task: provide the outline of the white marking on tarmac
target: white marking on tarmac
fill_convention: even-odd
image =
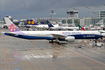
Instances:
[[[86,56],[81,54],[74,51],[61,46],[55,43],[54,42],[55,46],[56,44],[57,46],[70,51],[74,53],[83,57],[91,60],[100,64],[105,66],[105,64],[101,62],[98,61]]]
[[[90,50],[88,51],[90,51],[97,54],[101,54],[100,53]]]

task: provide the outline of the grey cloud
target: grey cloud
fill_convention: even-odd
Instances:
[[[65,8],[69,8],[81,6],[92,6],[93,7],[98,6],[102,6],[105,1],[105,0],[1,0],[0,5],[0,10],[5,10],[3,11],[10,10],[15,10],[19,9],[29,11],[42,11],[50,9],[54,9]]]

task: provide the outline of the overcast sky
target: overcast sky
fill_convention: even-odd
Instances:
[[[7,15],[11,15],[14,18],[35,18],[46,17],[50,17],[50,11],[53,9],[56,14],[56,15],[53,16],[56,17],[67,17],[66,11],[67,9],[72,10],[74,9],[72,8],[78,9],[79,13],[79,17],[87,17],[89,15],[88,10],[86,7],[89,7],[90,8],[90,16],[93,17],[94,17],[94,14],[92,13],[91,12],[97,12],[97,10],[105,10],[105,6],[103,5],[105,2],[105,0],[85,0],[87,1],[83,0],[0,0],[0,18],[2,18]]]

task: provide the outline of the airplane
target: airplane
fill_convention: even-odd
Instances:
[[[78,27],[67,27],[57,26],[53,26],[48,20],[47,23],[49,27],[49,29],[55,30],[54,29],[60,30],[64,29],[73,30],[81,30],[85,31],[85,29],[78,24]]]
[[[29,25],[27,25],[27,26],[39,28],[48,29],[48,25],[44,24],[45,25],[40,24],[39,26],[39,23],[36,23],[32,20],[27,20],[27,21]],[[58,23],[57,25],[53,25],[55,26],[59,26]]]
[[[97,39],[102,38],[105,36],[105,31],[23,31],[19,30],[19,28],[9,19],[10,18],[4,17],[4,19],[7,25],[10,32],[1,32],[5,34],[4,35],[15,37],[25,39],[31,39],[35,40],[40,39],[42,40],[43,39],[49,40],[49,42],[53,42],[55,39],[55,42],[59,43],[60,41],[73,42],[77,39],[95,39],[97,42]]]

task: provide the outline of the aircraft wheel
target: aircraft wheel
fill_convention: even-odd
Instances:
[[[50,43],[54,43],[52,39],[51,41],[48,42]]]

